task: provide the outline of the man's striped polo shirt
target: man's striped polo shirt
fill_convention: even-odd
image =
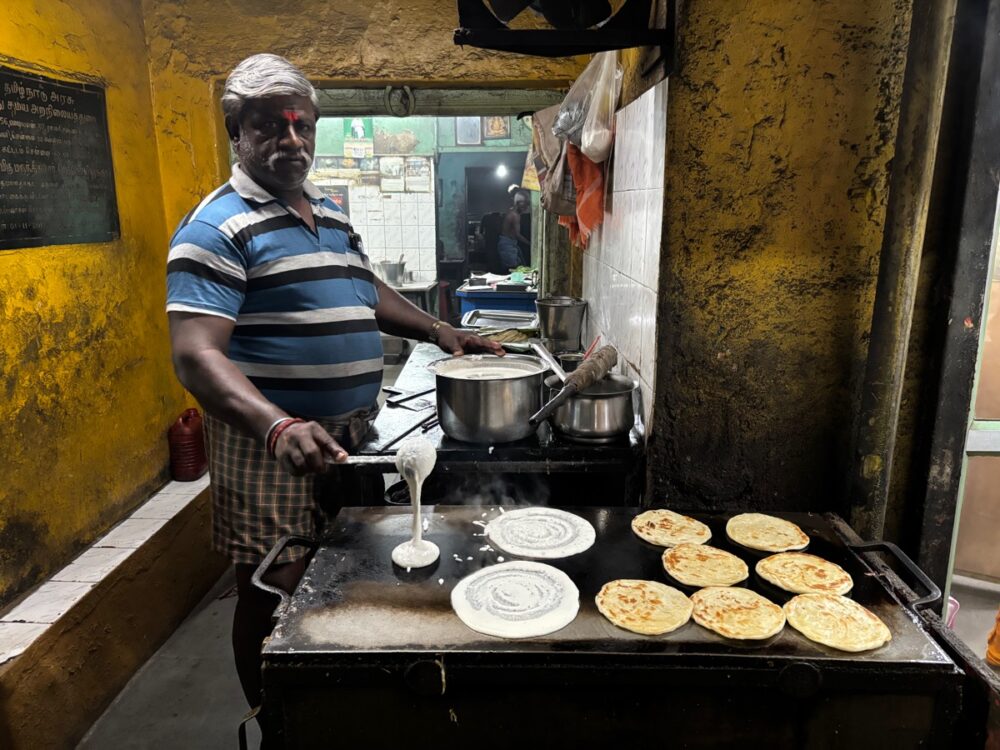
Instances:
[[[236,322],[227,355],[265,397],[292,414],[307,417],[332,417],[375,404],[382,378],[383,352],[374,309],[379,300],[371,267],[345,215],[311,183],[305,182],[304,192],[312,206],[317,232],[312,232],[297,213],[257,184],[236,164],[229,181],[206,197],[181,223],[172,239],[167,268],[167,312],[191,312],[224,317]]]

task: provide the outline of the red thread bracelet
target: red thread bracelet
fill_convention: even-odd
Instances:
[[[278,439],[285,430],[292,425],[298,423],[304,423],[305,420],[298,418],[293,418],[283,422],[277,426],[275,428],[271,435],[267,448],[268,455],[272,458],[276,457],[275,451]]]

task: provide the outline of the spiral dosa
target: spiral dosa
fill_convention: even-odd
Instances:
[[[614,625],[633,632],[645,635],[664,634],[675,630],[685,624],[690,618],[693,606],[691,600],[677,589],[658,582],[632,579],[620,579],[606,583],[596,597],[597,609]]]
[[[726,529],[727,536],[734,542],[751,549],[772,552],[779,552],[804,549],[809,543],[809,538],[796,524],[780,518],[758,513],[744,513],[733,517],[727,522]]]
[[[707,587],[693,594],[691,598],[694,605],[692,615],[695,622],[728,638],[742,640],[759,640],[769,638],[782,630],[785,622],[785,615],[782,608],[753,591],[745,588]]]
[[[773,555],[761,560],[756,564],[755,569],[758,575],[781,589],[794,593],[825,593],[842,595],[847,593],[853,588],[853,578],[839,565],[810,554],[798,552],[786,552]]]
[[[839,595],[810,593],[798,595],[787,602],[784,607],[789,624],[807,638],[818,643],[843,651],[858,652],[878,648],[891,640],[891,631],[876,615],[851,599]]]
[[[644,540],[656,545],[669,547],[684,543],[703,544],[711,539],[711,532],[708,526],[695,519],[664,509],[646,511],[633,518],[631,525],[634,532]]]
[[[746,579],[749,573],[747,566],[739,557],[707,545],[685,543],[666,550],[662,556],[663,567],[672,578],[685,585],[697,587],[718,586],[730,586]]]

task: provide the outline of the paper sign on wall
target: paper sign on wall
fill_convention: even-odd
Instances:
[[[432,175],[431,160],[426,157],[407,157],[405,163],[405,187],[407,192],[431,192],[432,186]]]

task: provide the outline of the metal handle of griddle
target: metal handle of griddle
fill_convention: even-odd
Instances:
[[[317,547],[317,541],[310,538],[291,535],[285,535],[280,538],[254,572],[251,579],[253,585],[262,590],[277,596],[281,599],[272,616],[272,620],[276,622],[286,609],[291,599],[290,595],[283,590],[264,582],[263,578],[279,555],[290,545],[306,546],[313,550]]]
[[[849,548],[857,552],[866,552],[881,551],[889,553],[901,564],[905,567],[927,592],[924,596],[915,599],[906,605],[914,612],[929,607],[942,599],[942,592],[934,582],[895,544],[885,541],[876,541],[856,544],[848,544]]]

